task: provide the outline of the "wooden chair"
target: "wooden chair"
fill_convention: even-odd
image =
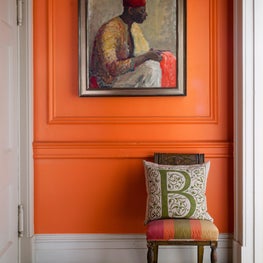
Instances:
[[[164,225],[166,222],[166,220],[174,220],[173,224],[179,224],[179,227],[182,226],[184,233],[195,231],[193,225],[191,229],[187,229],[189,225],[188,222],[190,219],[165,219],[161,220],[155,220],[156,222],[153,221],[147,224],[147,245],[148,249],[147,258],[148,263],[158,263],[158,247],[161,246],[197,246],[197,253],[198,263],[202,263],[203,261],[204,246],[210,246],[211,250],[211,263],[217,263],[217,255],[216,250],[218,242],[218,237],[219,233],[217,228],[212,222],[205,220],[197,220],[193,219],[194,223],[199,223],[196,221],[206,221],[201,223],[205,223],[205,227],[202,227],[202,229],[197,229],[196,231],[203,231],[207,233],[211,234],[211,240],[206,238],[198,238],[198,240],[191,238],[190,234],[184,238],[176,239],[172,238],[160,239],[160,236],[155,241],[154,237],[154,233],[162,230],[158,229],[158,225]],[[204,163],[204,154],[187,154],[165,153],[154,153],[154,162],[159,164],[178,165],[186,165],[199,164]]]

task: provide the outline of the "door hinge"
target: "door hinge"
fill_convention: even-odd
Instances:
[[[23,205],[21,204],[19,205],[18,206],[18,237],[23,237],[24,229],[24,212]]]
[[[17,0],[17,24],[18,26],[22,26],[23,20],[23,0]]]

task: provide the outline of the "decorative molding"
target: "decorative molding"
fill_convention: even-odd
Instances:
[[[34,238],[34,254],[35,258],[34,263],[54,262],[59,263],[69,262],[80,263],[84,262],[101,263],[110,263],[123,262],[127,263],[142,262],[146,262],[147,247],[145,235],[141,234],[136,235],[94,234],[86,234],[72,235],[68,234],[64,235],[57,234],[53,235],[36,235]],[[181,262],[195,262],[196,258],[196,248],[188,246],[186,247],[178,246],[176,247],[161,247],[159,250],[159,257],[167,263],[174,262],[174,256]],[[232,235],[226,234],[221,234],[219,238],[218,247],[218,263],[228,263],[232,262]],[[204,262],[209,262],[210,254],[210,248],[206,246],[204,254]]]
[[[34,99],[33,84],[33,49],[33,27],[34,23],[33,14],[33,0],[23,1],[23,12],[24,16],[23,23],[19,28],[20,50],[20,80],[19,84],[20,92],[20,114],[21,118],[20,127],[20,151],[19,155],[20,163],[20,179],[19,194],[20,198],[19,202],[24,205],[24,236],[19,238],[19,251],[17,256],[19,262],[32,263],[32,247],[31,238],[34,233],[34,187],[33,156],[33,151],[31,142],[33,141],[33,103]]]
[[[209,3],[209,33],[210,31],[209,40],[209,56],[210,60],[209,69],[209,73],[210,79],[209,77],[210,91],[210,116],[212,117],[210,123],[213,121],[214,123],[218,123],[218,99],[219,101],[218,94],[218,44],[217,46],[218,40],[218,32],[217,27],[218,21],[218,17],[217,0],[210,0]]]
[[[254,223],[255,227],[254,226],[255,235],[254,240],[255,244],[254,249],[255,253],[254,256],[255,262],[263,262],[262,238],[263,226],[262,227],[263,215],[263,205],[262,201],[263,195],[262,190],[263,180],[262,176],[263,172],[262,162],[263,148],[263,123],[262,119],[263,103],[262,104],[263,93],[262,89],[263,81],[262,69],[263,65],[263,53],[262,49],[263,41],[262,32],[263,18],[262,14],[263,10],[262,0],[255,0],[254,3],[254,57],[254,141],[253,139],[254,145],[254,215],[255,219]]]
[[[232,143],[220,141],[216,142],[189,141],[185,142],[173,142],[167,141],[169,142],[34,142],[33,146],[35,159],[90,159],[94,158],[99,159],[113,159],[151,158],[154,152],[175,152],[173,151],[182,152],[202,152],[206,154],[206,158],[233,158],[233,147]]]
[[[237,243],[234,239],[233,242],[233,247],[232,249],[233,253],[232,251],[233,255],[233,262],[236,263],[245,262],[241,260],[242,256],[242,246],[238,241]]]
[[[57,103],[55,81],[55,62],[56,62],[54,29],[56,20],[54,12],[54,0],[48,0],[48,124],[65,124],[69,125],[82,124],[110,124],[114,123],[131,124],[186,124],[218,124],[218,61],[217,46],[218,38],[217,25],[218,21],[217,12],[218,14],[217,0],[209,0],[209,33],[210,31],[209,40],[209,93],[209,113],[205,116],[129,116],[74,116],[60,115]]]
[[[262,149],[263,145],[262,134],[263,129],[262,114],[263,107],[262,100],[263,93],[262,90],[263,81],[262,72],[262,59],[263,55],[262,48],[263,41],[262,34],[263,17],[262,16],[263,6],[261,0],[241,1],[235,0],[234,3],[234,63],[234,96],[235,100],[234,109],[234,121],[235,161],[234,186],[235,184],[234,238],[235,242],[233,247],[234,263],[245,262],[249,262],[254,263],[263,262],[263,254],[261,237],[263,229],[262,224],[263,216],[262,167]]]
[[[54,76],[55,78],[54,69],[55,68],[54,63],[54,15],[53,0],[48,0],[47,4],[48,10],[48,27],[47,25],[48,32],[47,30],[48,38],[48,55],[47,53],[48,59],[48,99],[48,110],[49,122],[51,122],[55,115],[55,91]]]

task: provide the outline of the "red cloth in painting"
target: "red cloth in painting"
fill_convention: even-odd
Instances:
[[[123,6],[129,7],[133,7],[135,8],[143,6],[147,5],[146,4],[146,0],[123,0]]]
[[[99,88],[96,77],[92,76],[89,81],[90,87],[91,88]]]
[[[176,58],[172,53],[167,51],[162,53],[162,59],[160,63],[161,68],[162,72],[162,80],[161,84],[163,88],[176,87]]]

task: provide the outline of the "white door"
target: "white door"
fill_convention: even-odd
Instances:
[[[18,240],[17,227],[18,217],[17,213],[18,201],[18,186],[19,164],[19,95],[17,82],[18,64],[18,41],[16,19],[16,0],[0,0],[0,263],[14,263],[18,262]]]

